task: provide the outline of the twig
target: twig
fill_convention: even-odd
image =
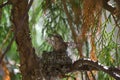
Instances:
[[[33,0],[30,0],[30,1],[24,14],[23,15],[22,20],[22,24],[20,25],[24,25],[23,24],[28,12],[29,12],[31,6],[33,2]]]
[[[2,62],[4,57],[9,50],[14,40],[14,37],[13,37],[8,45],[6,49],[3,53],[0,58],[0,65]]]
[[[108,1],[110,0],[103,0],[103,8],[107,10],[112,13],[114,13],[114,12],[116,8],[112,7],[113,6],[108,5]]]
[[[3,48],[5,44],[8,40],[12,32],[11,29],[10,29],[7,34],[5,38],[2,43],[1,48],[2,50],[2,46]]]
[[[90,71],[91,74],[93,78],[93,80],[97,80],[96,79],[92,71]]]
[[[113,14],[112,16],[116,26],[120,29],[120,27],[117,20],[115,18]]]
[[[90,80],[89,75],[88,76],[87,71],[86,72],[85,70],[86,80]]]
[[[81,70],[81,80],[85,80],[83,78],[83,72]]]
[[[72,24],[72,19],[68,11],[66,3],[66,0],[62,0],[62,5],[63,3],[64,10],[66,14],[68,19],[68,23],[70,27],[72,34],[74,40],[76,44],[80,43],[82,46],[82,42],[80,40],[79,43],[77,39],[78,37],[78,36]],[[81,49],[82,51],[81,47],[82,48],[81,46],[77,46],[77,50],[79,51],[80,57],[84,57],[83,56]]]
[[[9,1],[6,2],[0,5],[0,9],[1,8],[9,4],[10,4]]]
[[[76,32],[75,32],[73,27],[72,24],[72,19],[68,11],[66,4],[66,0],[62,0],[62,2],[65,12],[67,16],[69,25],[72,32],[73,37],[76,42],[77,35]]]

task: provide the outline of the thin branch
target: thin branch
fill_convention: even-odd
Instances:
[[[9,1],[6,2],[0,5],[0,8],[2,8],[7,5],[10,4]]]
[[[96,79],[92,71],[90,71],[91,74],[93,78],[93,80],[97,80]]]
[[[103,8],[107,10],[112,13],[114,13],[114,12],[116,8],[112,7],[113,6],[108,5],[108,1],[110,0],[103,0]]]
[[[74,40],[76,44],[80,43],[82,46],[82,42],[80,41],[79,43],[77,39],[78,37],[78,36],[74,28],[73,27],[72,23],[72,19],[67,8],[66,1],[67,0],[62,0],[62,5],[63,3],[64,10],[68,19],[68,23],[70,27],[72,34]],[[81,53],[82,51],[81,50],[81,46],[77,46],[78,52],[79,50],[80,57],[83,57],[83,54]]]
[[[24,14],[22,18],[23,19],[22,21],[24,24],[25,17],[26,19],[27,14],[29,11],[32,5],[33,1],[34,0],[30,0],[30,1]]]
[[[114,16],[113,14],[112,16],[116,26],[120,29],[120,24],[119,26],[118,22]]]
[[[68,19],[68,23],[72,32],[73,37],[76,42],[76,40],[77,35],[72,25],[72,19],[68,11],[66,4],[66,0],[62,0],[62,5],[63,3],[64,10],[66,14]]]
[[[89,75],[88,76],[87,71],[85,71],[86,79],[84,80],[90,80]]]
[[[0,58],[0,65],[2,62],[4,57],[9,50],[14,40],[14,37],[13,37],[8,45],[6,49],[3,53]]]
[[[2,49],[3,48],[5,44],[8,40],[12,32],[11,29],[10,29],[7,34],[5,38],[2,43],[1,48]]]

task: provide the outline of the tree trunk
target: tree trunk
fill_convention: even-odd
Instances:
[[[28,20],[29,21],[28,11],[26,14],[27,7],[28,5],[28,1],[30,0],[11,0],[12,6],[12,12],[11,12],[13,24],[14,24],[14,34],[15,40],[17,44],[17,48],[20,56],[20,69],[22,76],[22,80],[37,80],[34,77],[36,73],[35,70],[36,69],[38,65],[37,62],[38,64],[37,60],[37,56],[36,56],[34,48],[32,46],[30,35],[29,24]]]

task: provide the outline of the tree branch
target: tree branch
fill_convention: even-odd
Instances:
[[[80,59],[73,63],[73,64],[71,68],[72,71],[80,70],[78,71],[84,70],[88,70],[86,71],[91,70],[89,71],[94,70],[101,70],[106,73],[113,77],[117,80],[120,80],[120,70],[116,68],[109,67],[109,68],[100,64],[100,63],[92,61],[93,60],[87,59],[83,58],[85,59]]]
[[[72,34],[74,40],[76,44],[80,43],[82,45],[81,41],[78,42],[77,37],[78,39],[78,36],[76,32],[73,27],[72,23],[72,19],[68,11],[66,3],[66,0],[62,0],[62,5],[63,3],[64,10],[68,19],[68,23],[70,27]],[[83,54],[81,52],[81,46],[77,46],[77,49],[80,55],[80,57],[83,57]]]
[[[32,4],[33,0],[11,0],[13,4],[12,5],[12,17],[14,25],[14,31],[15,39],[17,46],[17,48],[19,52],[20,60],[20,65],[21,63],[20,69],[22,76],[22,80],[34,80],[38,79],[36,78],[36,74],[35,76],[34,74],[36,70],[36,67],[39,67],[39,65],[34,63],[38,63],[37,58],[38,58],[32,45],[30,34],[29,23],[29,17],[28,12]]]
[[[68,11],[66,4],[66,0],[62,0],[62,3],[66,14],[68,19],[68,23],[72,32],[73,37],[76,42],[76,40],[77,35],[72,25],[72,19]]]
[[[7,47],[6,50],[5,50],[0,58],[0,65],[2,62],[4,57],[9,50],[14,40],[14,37],[13,37]]]
[[[21,17],[22,21],[21,19],[22,24],[20,25],[23,25],[25,19],[27,14],[28,14],[29,11],[32,5],[33,1],[34,0],[30,0],[30,1],[24,14],[23,15],[22,19]]]

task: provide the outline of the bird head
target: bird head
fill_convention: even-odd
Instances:
[[[57,34],[53,34],[50,38],[48,42],[49,43],[50,43],[55,51],[66,51],[67,47],[66,41],[65,43],[61,35]]]

